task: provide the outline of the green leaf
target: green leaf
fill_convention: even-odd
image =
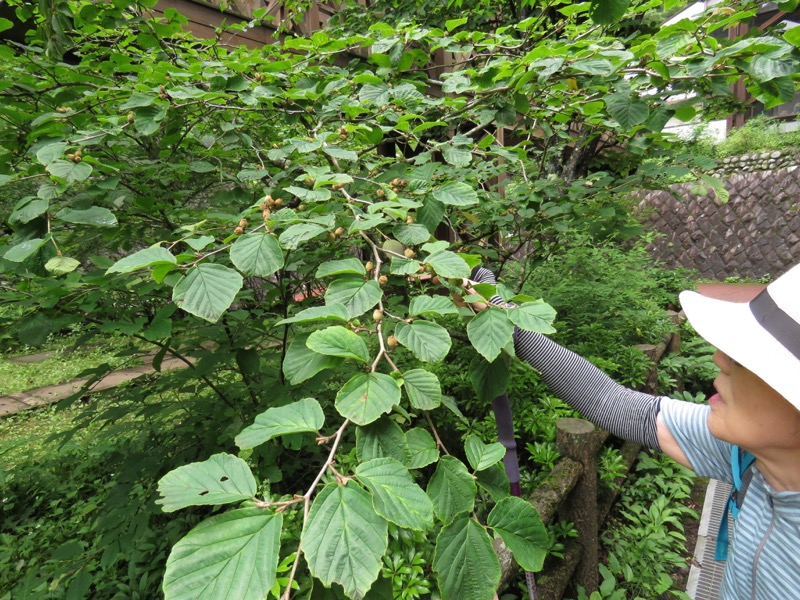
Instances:
[[[646,103],[623,94],[612,94],[605,97],[604,99],[610,115],[624,128],[628,129],[645,122],[649,115],[649,109]]]
[[[198,462],[182,466],[167,473],[158,483],[158,489],[161,496],[155,504],[161,504],[164,512],[170,512],[190,506],[224,504],[254,498],[257,489],[255,480],[246,462],[238,457],[224,453],[219,453],[202,462]]]
[[[335,325],[322,330],[311,333],[307,340],[306,345],[312,350],[324,355],[355,359],[365,363],[369,361],[369,352],[365,343],[358,334],[342,326]]]
[[[333,304],[325,306],[311,307],[301,311],[292,317],[278,321],[275,325],[284,325],[292,323],[298,323],[326,321],[330,320],[335,321],[347,321],[351,318],[345,306],[341,304]]]
[[[290,226],[279,235],[280,246],[288,250],[292,250],[296,249],[303,243],[326,232],[326,229],[318,225],[309,223],[303,223]]]
[[[453,303],[452,299],[447,296],[417,296],[411,299],[409,310],[410,316],[418,316],[428,314],[444,315],[449,314],[459,314],[458,309]]]
[[[392,256],[391,258],[390,273],[396,275],[412,275],[418,273],[421,264],[415,259],[408,259]]]
[[[52,175],[71,182],[82,181],[86,180],[91,174],[93,170],[92,166],[85,162],[76,162],[58,159],[47,165],[46,169]]]
[[[46,270],[56,275],[62,275],[74,271],[81,263],[77,260],[72,258],[61,256],[56,256],[47,261],[45,265]]]
[[[235,598],[239,600],[262,600],[274,586],[279,556],[282,516],[258,508],[246,508],[223,513],[205,520],[192,530],[174,546],[167,561],[163,584],[164,600],[217,600],[221,598]]]
[[[4,259],[14,262],[22,262],[34,254],[45,244],[47,240],[42,238],[35,238],[20,243],[10,248],[3,256]]]
[[[327,202],[331,197],[331,192],[328,188],[323,188],[312,190],[295,186],[289,186],[283,189],[294,195],[303,201],[318,202]]]
[[[406,439],[410,458],[404,463],[409,468],[418,469],[433,463],[439,458],[439,451],[435,441],[431,434],[427,430],[420,428],[413,428],[406,432]]]
[[[590,17],[594,23],[604,25],[610,25],[619,22],[625,14],[629,6],[630,0],[591,0]]]
[[[770,81],[774,79],[793,75],[796,69],[796,62],[790,58],[776,59],[763,55],[756,55],[751,60],[747,70],[756,81],[763,82]]]
[[[40,148],[36,153],[37,160],[42,164],[46,166],[63,156],[68,144],[64,142],[54,142],[46,145]]]
[[[133,108],[143,107],[152,105],[154,103],[157,96],[153,93],[133,92],[128,101],[119,106],[121,110],[127,110]]]
[[[283,364],[283,371],[291,385],[296,385],[305,381],[322,371],[329,368],[337,368],[344,362],[344,358],[323,355],[308,349],[306,345],[307,335],[298,335],[290,343]]]
[[[256,417],[254,423],[241,431],[235,438],[236,445],[241,449],[253,448],[276,437],[288,434],[319,431],[324,423],[324,415],[320,405],[314,398],[305,398],[291,404],[279,407],[270,408]]]
[[[470,206],[478,203],[478,196],[476,191],[470,186],[463,182],[451,182],[443,183],[438,189],[434,190],[432,194],[434,198],[443,204],[448,205],[462,207]]]
[[[494,361],[490,362],[486,361],[483,357],[478,356],[471,362],[469,371],[470,379],[478,397],[482,402],[489,403],[506,392],[510,379],[510,368],[509,361],[504,355],[500,355]]]
[[[359,373],[352,377],[338,392],[335,403],[336,408],[340,415],[351,420],[358,425],[366,425],[378,419],[381,415],[389,412],[393,406],[400,402],[400,388],[396,380],[387,375],[379,373]]]
[[[503,464],[498,463],[490,467],[476,473],[476,479],[478,486],[487,491],[496,503],[510,495],[510,483]]]
[[[105,208],[96,206],[83,210],[78,210],[66,208],[57,213],[56,217],[64,221],[77,224],[81,224],[92,225],[102,227],[116,227],[118,224],[116,217],[111,211]]]
[[[273,235],[261,233],[251,233],[239,237],[231,247],[230,252],[231,261],[244,275],[249,276],[268,277],[284,266],[284,256],[278,241]]]
[[[187,245],[197,252],[201,251],[210,244],[214,242],[215,238],[211,236],[202,236],[195,238],[189,238],[184,240]]]
[[[509,310],[507,315],[511,322],[518,326],[522,330],[533,331],[545,334],[550,334],[556,332],[552,325],[557,313],[553,307],[541,300],[532,302],[527,302],[514,309]]]
[[[134,109],[134,126],[137,132],[144,136],[148,136],[153,134],[158,130],[161,123],[168,113],[166,107],[150,106],[142,106]]]
[[[396,422],[387,416],[383,416],[368,425],[358,427],[356,431],[356,450],[359,461],[366,462],[376,458],[391,457],[404,464],[410,460],[410,454],[405,434]]]
[[[441,405],[441,388],[439,380],[434,374],[423,369],[414,369],[403,373],[404,388],[408,396],[412,406],[420,410],[431,410]]]
[[[378,304],[383,294],[379,284],[373,280],[366,281],[359,277],[347,276],[333,280],[328,287],[324,296],[326,305],[341,304],[346,307],[351,318],[359,316]]]
[[[178,281],[173,290],[172,299],[183,310],[198,317],[213,323],[217,322],[222,315],[230,306],[243,284],[243,278],[234,270],[219,264],[209,263],[202,263],[189,270],[187,274]]]
[[[351,274],[364,276],[366,272],[364,264],[356,258],[346,258],[348,259],[335,260],[326,262],[320,265],[316,273],[316,278],[322,278],[327,276],[345,274]]]
[[[110,267],[105,274],[116,273],[129,273],[136,270],[154,265],[163,263],[176,264],[177,260],[168,250],[157,244],[136,252],[119,260]]]
[[[351,161],[358,161],[358,154],[354,151],[336,147],[325,146],[327,147],[323,147],[323,152],[336,159]]]
[[[475,348],[487,361],[492,362],[497,358],[501,351],[512,339],[514,327],[505,310],[490,306],[481,312],[467,324],[467,331],[468,337]]]
[[[395,336],[399,343],[411,350],[418,359],[428,362],[438,362],[444,359],[449,352],[452,343],[449,333],[438,324],[427,321],[415,321],[410,324],[399,322],[395,329]]]
[[[42,215],[49,209],[49,200],[45,199],[31,199],[20,206],[18,205],[8,218],[9,224],[14,225],[25,224]]]
[[[444,144],[440,147],[444,160],[450,165],[458,167],[466,167],[470,165],[472,158],[472,153],[468,148],[461,146],[454,146],[450,144]],[[440,197],[439,199],[444,202]]]
[[[437,581],[443,598],[457,598],[461,600],[492,600],[495,596],[501,575],[499,561],[493,549],[491,538],[482,526],[467,516],[463,516],[444,527],[437,538],[433,561],[433,568],[437,575]]]
[[[428,496],[414,481],[405,466],[393,458],[385,457],[371,460],[357,466],[354,473],[373,495],[373,505],[376,513],[400,527],[422,531],[426,531],[433,526],[433,506]]]
[[[399,241],[408,246],[421,244],[426,242],[431,238],[431,234],[425,226],[417,223],[405,224],[396,226],[392,229],[395,238]]]
[[[449,278],[468,278],[471,273],[471,269],[466,261],[457,254],[453,252],[444,250],[435,252],[429,255],[424,262],[432,266],[439,276]]]
[[[476,483],[464,464],[455,457],[445,455],[440,458],[435,471],[428,484],[427,492],[433,503],[435,513],[443,522],[448,523],[459,514],[472,511],[477,491]]]
[[[488,444],[484,444],[477,435],[471,434],[466,438],[465,445],[465,450],[468,461],[475,471],[482,471],[498,463],[505,456],[506,450],[504,446],[498,442]]]
[[[388,546],[388,528],[387,521],[375,513],[369,495],[351,482],[345,486],[330,484],[323,489],[313,502],[308,519],[301,535],[301,542],[309,569],[312,575],[328,586],[335,582],[341,584],[349,598],[362,598],[377,578],[381,568],[381,559]]]
[[[510,550],[518,564],[526,571],[537,572],[542,569],[549,545],[547,531],[536,509],[523,499],[518,497],[508,497],[498,502],[488,516],[487,523],[502,539],[506,546]]]

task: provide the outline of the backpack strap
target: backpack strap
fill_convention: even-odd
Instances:
[[[733,480],[732,490],[727,502],[720,522],[715,550],[715,560],[724,562],[727,558],[729,539],[729,533],[728,518],[729,514],[736,520],[743,503],[745,494],[752,479],[755,456],[735,445],[731,449],[731,465]]]

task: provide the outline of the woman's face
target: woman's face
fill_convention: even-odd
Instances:
[[[718,393],[709,400],[711,411],[708,418],[708,425],[712,434],[719,439],[735,444],[760,456],[768,456],[776,451],[797,450],[800,446],[800,412],[760,378],[717,349],[712,359],[720,370],[713,384]]]

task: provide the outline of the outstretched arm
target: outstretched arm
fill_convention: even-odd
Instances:
[[[655,449],[661,450],[685,466],[690,465],[659,415],[660,398],[629,389],[617,383],[596,367],[583,358],[541,334],[515,328],[515,348],[517,356],[539,371],[547,385],[562,399],[588,419],[619,437],[635,441]],[[494,274],[486,268],[478,267],[472,272],[471,280],[481,283],[496,283]],[[491,304],[503,306],[504,302],[498,295],[490,299]]]

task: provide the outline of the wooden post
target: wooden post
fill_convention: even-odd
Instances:
[[[589,595],[598,588],[599,522],[597,499],[597,481],[596,458],[600,437],[595,434],[596,429],[590,422],[580,419],[567,418],[559,420],[556,425],[557,429],[556,443],[558,450],[562,455],[578,462],[583,466],[583,474],[564,504],[562,518],[573,522],[578,532],[578,540],[582,548],[581,559],[575,572],[575,582],[583,587]]]

